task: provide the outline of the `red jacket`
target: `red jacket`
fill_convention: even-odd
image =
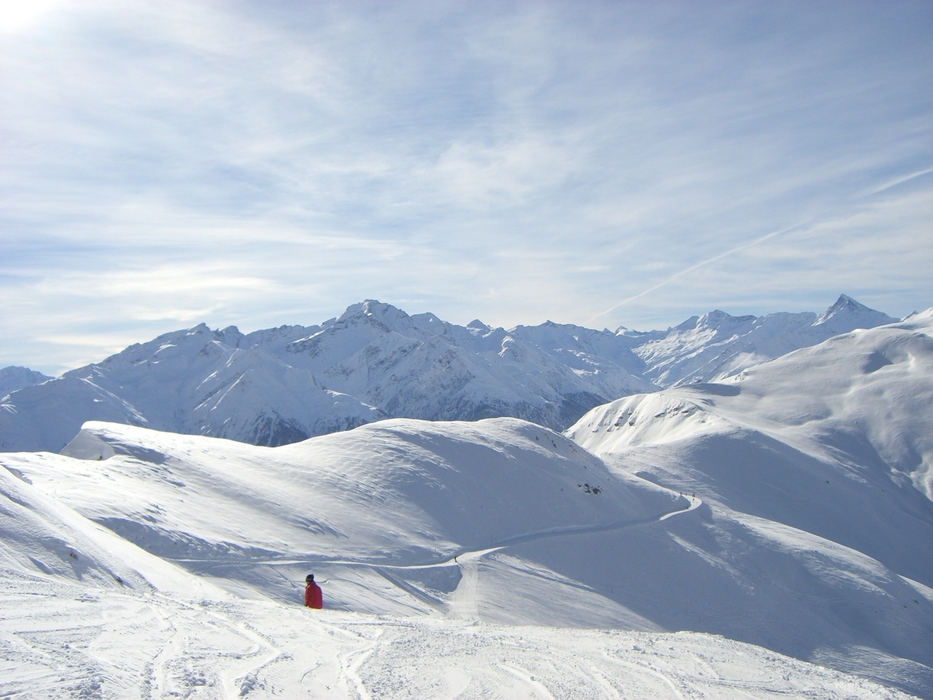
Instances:
[[[305,591],[305,606],[312,608],[321,609],[323,608],[323,602],[322,589],[313,581],[307,584]]]

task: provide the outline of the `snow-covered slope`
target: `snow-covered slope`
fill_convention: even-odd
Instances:
[[[313,612],[278,603],[238,600],[225,602],[162,595],[146,596],[94,590],[85,585],[43,576],[29,577],[5,572],[0,582],[0,633],[4,642],[0,693],[5,697],[48,700],[62,698],[320,698],[326,700],[355,700],[359,698],[579,698],[583,700],[622,697],[638,700],[680,700],[684,698],[818,698],[854,700],[906,700],[907,695],[875,683],[716,636],[690,633],[659,634],[616,631],[497,626],[457,620],[369,615],[328,609]]]
[[[775,612],[783,595],[818,599],[810,626],[827,619],[839,605],[841,579],[860,580],[866,594],[861,603],[809,641],[811,658],[852,670],[864,663],[865,643],[841,640],[855,629],[866,625],[888,639],[895,654],[926,665],[922,675],[930,679],[930,655],[925,650],[933,650],[933,622],[928,605],[933,578],[933,505],[930,476],[933,459],[933,309],[888,326],[845,334],[755,367],[721,383],[676,388],[649,395],[627,397],[589,412],[566,434],[599,456],[616,472],[642,476],[667,487],[702,498],[708,509],[703,530],[689,529],[685,518],[672,525],[678,543],[710,566],[698,566],[692,584],[667,586],[672,609],[693,589],[692,603],[671,614],[676,616],[708,610],[708,618],[740,612],[752,616],[761,632],[752,638],[737,630],[736,622],[725,617],[703,629],[785,650],[764,638],[768,633],[802,642],[805,632],[782,624]],[[717,579],[720,586],[739,586],[730,613],[717,605],[722,594],[710,595],[705,588]],[[886,630],[881,618],[897,612],[883,607],[888,595],[903,606],[897,625]],[[823,583],[814,589],[806,582],[812,574]],[[774,562],[761,555],[772,551]]]
[[[762,317],[748,316],[735,317],[718,310],[699,317],[693,317],[664,334],[648,333],[633,350],[646,366],[645,377],[663,388],[691,383],[717,381],[736,374],[746,368],[800,348],[812,346],[839,334],[862,328],[870,328],[895,322],[895,318],[865,307],[846,295],[842,295],[824,314],[804,313],[774,313]]]
[[[563,430],[591,408],[625,395],[655,391],[658,387],[718,378],[797,348],[821,342],[833,334],[894,321],[843,296],[824,314],[775,314],[758,319],[715,312],[663,332],[598,331],[570,325],[519,326],[508,331],[475,321],[461,328],[427,314],[411,316],[390,305],[369,301],[350,306],[344,314],[319,326],[285,326],[244,335],[233,327],[213,332],[204,325],[171,333],[40,385],[18,387],[0,405],[0,451],[61,449],[87,420],[106,420],[177,432],[225,437],[255,444],[276,445],[350,428],[389,416],[434,420],[469,420],[501,416],[516,417]]]
[[[0,468],[0,569],[26,578],[45,576],[60,584],[77,582],[101,591],[133,590],[148,593],[157,590],[167,593],[205,596],[216,600],[230,599],[222,591],[138,547],[104,527],[91,521],[24,481],[21,474]]]
[[[328,609],[359,613],[517,625],[616,628],[650,634],[678,630],[716,634],[868,676],[924,695],[933,691],[933,591],[879,559],[783,521],[721,506],[713,494],[669,491],[596,457],[570,440],[538,426],[509,418],[467,423],[432,423],[395,419],[274,449],[103,423],[89,423],[64,454],[0,454],[0,462],[30,480],[35,487],[141,547],[243,597],[297,602],[304,573],[314,571],[324,586]],[[914,546],[918,561],[931,549],[925,532],[907,528],[898,536]],[[384,681],[396,651],[378,646],[373,682]],[[531,630],[511,638],[539,649],[550,632]],[[566,677],[566,667],[542,676],[554,695],[564,695],[554,673]],[[590,639],[614,649],[605,634],[568,633],[567,640]],[[568,652],[583,644],[583,659],[596,659],[581,641],[566,641]],[[606,682],[615,686],[627,662],[613,668]],[[465,650],[439,645],[459,660]],[[720,663],[718,642],[709,663]],[[865,514],[847,513],[851,525]],[[785,501],[782,510],[793,513],[796,505]],[[481,671],[469,664],[468,680]],[[660,461],[665,469],[676,470],[676,463]]]
[[[11,366],[0,369],[0,397],[4,397],[10,393],[24,388],[40,384],[52,378],[39,372],[34,371],[24,367],[14,366]]]
[[[474,423],[431,423],[396,419],[273,449],[213,439],[154,432],[117,424],[90,423],[61,455],[21,453],[1,459],[46,492],[57,493],[67,504],[158,555],[185,562],[200,571],[237,563],[245,583],[261,589],[264,594],[291,600],[303,566],[311,562],[323,571],[348,568],[354,575],[345,591],[340,583],[330,589],[330,596],[347,608],[380,611],[385,603],[369,601],[370,590],[385,587],[386,571],[379,567],[435,566],[441,579],[449,577],[453,557],[550,535],[595,531],[643,522],[688,507],[685,499],[637,478],[619,479],[609,474],[602,462],[554,432],[514,419],[496,419]],[[406,605],[422,611],[447,605],[417,594]],[[529,621],[559,620],[561,612],[530,610],[523,613]],[[360,589],[358,580],[374,578],[380,583]],[[299,567],[290,577],[280,577],[281,567]],[[594,616],[604,621],[612,604]]]
[[[189,330],[167,334],[143,345],[134,345],[100,363],[66,373],[61,378],[12,393],[0,407],[0,450],[59,450],[75,436],[84,420],[101,420],[148,426],[168,431],[222,436],[259,444],[276,444],[300,440],[310,435],[351,428],[384,417],[378,409],[321,386],[309,371],[286,364],[264,346],[284,345],[314,329],[290,326],[245,336],[233,328],[214,332],[202,325]]]
[[[636,447],[675,443],[751,431],[798,450],[803,450],[842,469],[858,469],[853,478],[858,483],[877,473],[899,491],[908,485],[933,501],[933,338],[933,309],[891,325],[844,334],[814,347],[803,349],[747,370],[728,380],[627,397],[593,410],[566,433],[579,443],[600,454]]]

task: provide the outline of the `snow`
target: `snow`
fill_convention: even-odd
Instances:
[[[906,675],[926,678],[914,691],[929,696],[933,619],[928,607],[933,579],[933,503],[930,499],[933,422],[933,313],[928,311],[896,324],[849,333],[749,369],[722,383],[675,388],[649,395],[628,397],[593,410],[566,433],[603,459],[611,470],[641,477],[704,500],[705,528],[689,528],[689,519],[674,519],[678,544],[709,565],[694,568],[692,607],[709,612],[698,627],[845,669],[864,671],[866,658],[873,658],[880,679]],[[688,592],[668,583],[665,591],[677,606]],[[811,608],[799,621],[787,614],[794,608]],[[745,588],[730,596],[715,588],[724,586]],[[661,623],[657,614],[644,615]]]
[[[492,328],[477,320],[465,328],[445,322],[429,313],[410,316],[394,306],[371,300],[352,305],[339,317],[315,326],[284,326],[243,335],[234,326],[214,332],[205,325],[170,333],[38,386],[14,367],[3,371],[13,382],[0,407],[0,451],[59,451],[88,420],[105,420],[175,432],[225,437],[255,444],[280,445],[392,417],[434,420],[470,420],[501,416],[518,417],[562,431],[590,409],[622,396],[735,375],[749,366],[850,330],[889,323],[895,320],[843,296],[821,316],[812,313],[735,317],[718,310],[664,332],[600,331],[553,322],[510,329]]]
[[[933,429],[933,309],[893,324],[845,333],[713,383],[687,385],[623,398],[592,410],[564,434],[512,417],[471,422],[388,419],[274,448],[132,425],[134,402],[107,401],[108,369],[68,384],[93,386],[88,396],[126,412],[118,422],[89,421],[61,452],[0,453],[0,697],[357,697],[682,698],[786,697],[865,698],[933,697],[933,501],[930,497]],[[248,366],[231,384],[200,375],[208,412],[252,400],[272,385],[306,381],[336,399],[354,396],[323,388],[313,367],[264,361],[270,351],[232,329],[217,332],[199,327],[144,348],[131,347],[115,366],[145,365],[153,387],[180,366]],[[290,345],[352,321],[357,329],[384,327],[397,348],[410,347],[398,329],[438,327],[437,339],[465,335],[497,357],[507,338],[478,322],[459,330],[436,319],[366,304],[313,330],[287,326],[258,334]],[[324,611],[301,607],[304,575],[311,571],[324,588]],[[535,332],[570,348],[571,328],[546,323]],[[862,313],[844,299],[832,316]],[[511,346],[525,353],[543,347],[513,339]],[[590,349],[614,335],[601,333],[587,338]]]
[[[906,698],[893,688],[717,635],[669,631],[626,610],[597,589],[550,568],[526,550],[537,547],[559,559],[574,551],[593,558],[589,538],[610,538],[695,517],[702,509],[699,499],[682,497],[633,477],[621,477],[594,495],[575,486],[581,477],[602,482],[610,478],[601,461],[554,433],[525,422],[504,419],[466,425],[395,421],[275,449],[109,424],[90,424],[69,449],[83,458],[44,454],[5,454],[0,472],[0,569],[0,695],[16,697],[321,697],[325,698],[428,697],[604,698],[763,697]],[[325,611],[300,608],[300,581],[313,568],[325,591]],[[123,530],[124,539],[88,519],[110,520],[122,513],[149,524],[149,531]],[[456,493],[448,508],[431,503],[425,490]],[[645,556],[627,566],[646,568]]]
[[[81,585],[21,576],[5,576],[0,615],[3,620],[3,655],[0,664],[0,693],[5,697],[40,698],[190,697],[197,698],[472,698],[613,698],[753,697],[898,698],[906,696],[870,682],[714,636],[683,633],[667,635],[611,631],[506,627],[442,619],[377,616],[334,610],[314,611],[262,601],[187,600],[156,594],[147,596],[97,591]],[[45,593],[54,584],[55,596]]]
[[[30,541],[6,555],[5,598],[43,600],[54,590],[53,613],[21,616],[8,609],[2,620],[11,667],[30,668],[25,659],[47,659],[17,681],[30,688],[60,667],[30,635],[34,625],[54,627],[50,642],[80,649],[68,663],[84,666],[89,698],[125,687],[161,695],[301,694],[339,697],[482,696],[496,690],[515,697],[603,697],[635,692],[635,697],[678,697],[685,694],[896,697],[892,685],[923,694],[933,688],[928,640],[933,624],[933,591],[867,554],[791,525],[706,502],[704,496],[674,492],[607,463],[561,435],[517,419],[495,419],[466,424],[391,420],[274,449],[106,423],[89,423],[64,454],[22,453],[2,455],[8,499],[61,535],[43,550]],[[300,608],[301,580],[312,570],[325,590],[326,610],[319,618]],[[114,640],[139,637],[137,661],[114,670]],[[18,511],[7,531],[41,531]],[[816,659],[859,678],[806,664]],[[183,573],[193,580],[187,596],[176,581]],[[913,543],[923,560],[921,532]],[[99,622],[117,617],[125,628]]]
[[[24,367],[11,366],[0,369],[0,398],[5,397],[9,394],[20,389],[40,384],[53,378],[38,372],[34,371]]]
[[[815,345],[837,335],[861,328],[871,328],[896,322],[895,318],[868,308],[843,294],[827,311],[818,316],[812,313],[775,313],[760,317],[750,316],[734,317],[719,310],[691,319],[663,334],[650,334],[632,349],[646,364],[645,377],[662,387],[668,387],[694,383],[718,381],[735,375],[744,369],[783,355],[794,350]]]
[[[90,423],[66,453],[83,457],[20,453],[3,459],[45,492],[59,492],[59,498],[87,516],[145,544],[148,550],[177,560],[221,556],[226,563],[238,557],[245,561],[287,559],[322,562],[351,560],[371,564],[443,564],[446,560],[477,548],[527,541],[543,534],[595,531],[641,521],[688,506],[678,495],[637,479],[618,480],[600,461],[552,431],[513,419],[498,419],[476,423],[432,423],[396,419],[273,449],[214,439],[160,433],[114,424]],[[276,593],[282,600],[293,597],[291,586],[281,581]],[[598,494],[584,492],[587,483],[601,490]],[[340,587],[330,593],[343,601]],[[354,584],[345,595],[356,595]]]

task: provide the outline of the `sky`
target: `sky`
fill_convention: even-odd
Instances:
[[[737,314],[825,310],[842,293],[897,318],[933,304],[933,1],[873,2],[581,2],[511,1],[321,2],[77,0],[0,0],[0,366],[23,365],[55,376],[166,332],[205,323],[216,329],[235,324],[244,332],[286,324],[316,325],[367,298],[464,325],[476,317],[493,327],[559,321],[598,328],[663,329],[716,308]]]

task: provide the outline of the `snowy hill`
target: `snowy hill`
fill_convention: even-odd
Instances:
[[[790,652],[789,639],[810,650],[808,658],[855,671],[864,665],[874,644],[841,640],[860,627],[888,639],[888,651],[926,667],[903,666],[900,670],[930,679],[933,621],[928,607],[933,579],[933,411],[933,313],[933,309],[892,325],[849,333],[747,370],[721,383],[675,388],[648,395],[628,397],[591,411],[566,434],[602,458],[614,472],[641,476],[663,486],[700,497],[706,505],[704,529],[689,530],[685,518],[675,522],[676,545],[694,554],[692,582],[682,587],[672,580],[666,588],[672,616],[696,615],[697,608],[710,611],[703,629]],[[828,620],[839,604],[841,579],[860,578],[867,594],[858,605],[807,642],[805,629],[782,624],[775,612],[784,596],[808,597],[822,602],[807,625],[813,628]],[[888,596],[900,601],[902,608],[898,624],[886,630],[882,618],[897,612],[879,607]],[[726,618],[719,586],[739,586],[735,595]],[[749,615],[760,632],[749,638],[744,615]],[[824,581],[814,588],[806,582],[811,575]],[[772,552],[776,560],[766,564],[765,551]],[[691,602],[676,610],[690,592]]]
[[[9,455],[3,462],[46,493],[57,493],[63,502],[155,554],[178,561],[202,574],[237,563],[241,584],[286,601],[295,597],[292,581],[302,579],[301,569],[311,561],[319,571],[351,571],[349,583],[331,585],[329,595],[336,606],[381,613],[390,604],[395,612],[445,609],[447,605],[425,593],[391,596],[394,602],[369,600],[369,591],[384,589],[387,571],[381,567],[435,567],[440,578],[449,578],[451,559],[488,548],[532,541],[541,536],[593,532],[643,522],[688,507],[687,500],[638,478],[614,478],[600,461],[565,438],[536,425],[512,419],[496,419],[474,423],[432,423],[396,419],[279,448],[256,447],[228,441],[155,432],[108,423],[89,423],[61,455],[22,453]],[[534,607],[521,614],[516,605],[507,618],[525,614],[529,623],[560,619],[561,612]],[[592,613],[601,623],[625,613]],[[589,596],[576,590],[565,593],[573,599]],[[604,600],[595,610],[614,608]],[[280,571],[296,570],[283,579]]]
[[[3,539],[0,626],[16,642],[3,653],[12,670],[0,684],[5,694],[43,687],[47,696],[133,694],[267,697],[307,692],[324,697],[486,696],[498,692],[517,697],[676,697],[700,693],[715,697],[761,696],[898,697],[897,691],[804,662],[810,657],[840,667],[844,650],[861,649],[859,673],[924,694],[933,689],[927,640],[933,625],[933,591],[901,578],[879,561],[765,519],[735,521],[748,530],[740,548],[707,553],[723,522],[708,505],[607,465],[572,441],[539,426],[511,418],[468,423],[432,423],[397,419],[275,448],[91,422],[61,455],[26,453],[0,455]],[[327,610],[313,614],[298,607],[301,581],[310,569],[324,585]],[[771,651],[742,643],[757,634]],[[157,577],[174,572],[162,589]],[[48,653],[64,645],[65,658]]]
[[[734,318],[718,311],[662,332],[601,331],[551,323],[503,330],[474,321],[464,327],[446,323],[430,313],[411,316],[390,305],[369,301],[350,306],[343,315],[317,326],[285,326],[244,335],[233,327],[215,332],[203,325],[167,334],[41,385],[26,385],[21,371],[3,370],[22,384],[0,404],[0,451],[33,450],[59,451],[88,420],[102,420],[182,433],[224,437],[254,444],[279,445],[350,428],[392,416],[435,420],[467,420],[503,416],[522,418],[554,429],[565,429],[589,409],[620,397],[677,384],[717,379],[797,348],[813,345],[841,332],[894,321],[843,296],[826,313]]]

